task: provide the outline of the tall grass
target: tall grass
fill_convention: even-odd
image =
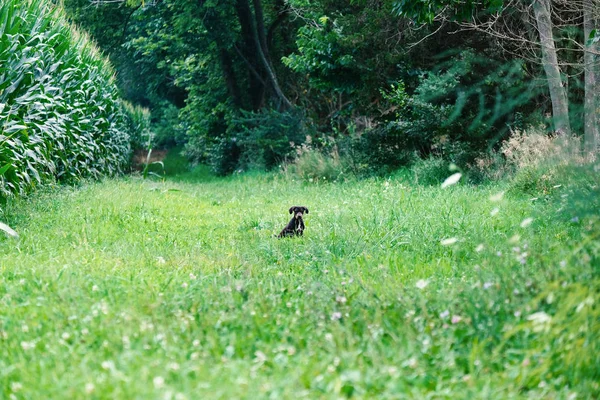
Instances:
[[[0,0],[0,197],[23,193],[46,182],[55,180],[68,181],[88,177],[119,174],[130,162],[130,135],[137,135],[136,130],[145,129],[132,122],[136,117],[123,106],[116,88],[113,69],[85,34],[67,24],[64,13],[45,0]]]
[[[328,184],[292,182],[277,175],[254,174],[218,179],[199,171],[160,183],[131,178],[68,188],[9,205],[5,220],[20,234],[20,239],[0,237],[0,397],[4,398],[189,399],[207,398],[288,399],[525,399],[597,399],[600,393],[599,225],[600,182],[595,171],[570,170],[577,179],[534,197],[508,193],[505,182],[477,188],[463,184],[448,187],[412,185],[401,179],[372,179]],[[296,204],[309,206],[304,237],[281,241],[273,237],[288,220],[287,207]]]

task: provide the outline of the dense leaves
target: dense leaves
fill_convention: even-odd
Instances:
[[[42,0],[27,1],[5,0],[0,5],[0,197],[23,192],[52,180],[70,181],[86,177],[99,177],[105,174],[112,175],[125,171],[130,159],[130,136],[140,136],[147,127],[147,117],[134,112],[134,107],[126,108],[119,97],[113,76],[113,69],[83,33],[70,27],[65,21],[63,13],[50,7]]]

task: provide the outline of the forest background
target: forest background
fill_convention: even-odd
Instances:
[[[295,159],[294,172],[313,179],[387,174],[407,165],[424,171],[423,177],[437,182],[447,174],[449,162],[463,169],[474,183],[505,176],[511,133],[514,143],[544,141],[550,136],[573,137],[580,141],[571,148],[585,157],[598,151],[599,64],[599,0],[562,1],[542,0],[435,1],[377,0],[336,1],[332,0],[234,0],[220,1],[162,0],[158,1],[60,0],[72,21],[87,30],[116,67],[118,85],[127,100],[152,109],[152,147],[181,148],[192,162],[209,164],[219,175],[252,169],[271,170]]]

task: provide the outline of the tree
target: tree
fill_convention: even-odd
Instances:
[[[586,117],[584,126],[585,132],[585,142],[586,146],[585,151],[589,154],[596,154],[600,145],[599,126],[600,120],[598,116],[600,105],[600,83],[598,75],[598,64],[597,60],[600,53],[600,46],[598,45],[600,37],[599,31],[600,25],[600,3],[593,0],[584,0],[583,5],[583,20],[585,47],[584,58],[585,78],[585,88],[584,111]]]
[[[540,46],[542,57],[542,64],[547,78],[552,104],[555,131],[565,134],[571,134],[571,129],[569,119],[569,114],[567,93],[563,84],[552,30],[553,28],[551,17],[551,5],[550,0],[533,0],[533,6],[537,28],[539,34]]]
[[[566,2],[555,0],[486,0],[480,3],[469,1],[437,0],[426,0],[419,2],[402,0],[396,3],[397,14],[409,17],[418,22],[430,22],[436,20],[453,21],[463,28],[484,32],[502,41],[517,43],[520,48],[535,45],[539,50],[539,58],[534,60],[543,66],[552,104],[554,127],[556,131],[568,133],[572,130],[569,118],[569,95],[565,88],[562,67],[576,67],[585,72],[584,84],[585,88],[584,115],[585,137],[587,151],[597,152],[598,120],[596,108],[600,94],[596,77],[598,47],[596,42],[585,44],[597,25],[600,6],[600,0],[575,0]],[[583,30],[584,41],[575,41],[569,38],[561,37],[561,41],[568,40],[573,47],[557,48],[555,34],[572,27]],[[575,51],[583,52],[584,62],[576,64],[561,62],[559,51],[567,53]],[[519,50],[522,57],[528,57],[524,51]],[[533,18],[529,15],[533,10]]]

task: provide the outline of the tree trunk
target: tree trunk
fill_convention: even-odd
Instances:
[[[226,84],[228,93],[236,107],[243,107],[242,97],[237,82],[233,65],[229,52],[222,47],[221,48],[217,42],[217,46],[219,51],[219,58],[223,74]]]
[[[598,100],[599,92],[600,88],[598,82],[598,69],[596,65],[597,55],[599,48],[598,43],[587,45],[588,38],[593,30],[599,28],[599,24],[595,14],[597,4],[595,0],[584,0],[583,10],[584,16],[584,40],[585,50],[584,54],[585,84],[584,115],[585,113],[584,135],[585,153],[589,155],[595,155],[598,151],[598,147],[600,143],[598,121],[598,108],[600,104]]]
[[[253,3],[255,11],[256,24],[254,27],[254,37],[257,45],[258,55],[267,73],[268,79],[275,94],[283,108],[284,109],[289,109],[293,107],[291,103],[280,88],[276,75],[269,58],[269,54],[267,46],[266,33],[264,23],[264,19],[261,0],[253,0]]]
[[[561,75],[553,35],[550,8],[550,0],[534,0],[533,6],[534,10],[537,27],[539,33],[540,39],[543,66],[546,74],[552,104],[554,127],[557,132],[567,134],[571,134],[568,109],[568,100],[566,91],[561,79]]]
[[[260,57],[261,50],[260,43],[255,39],[256,35],[256,29],[254,25],[252,9],[250,7],[248,0],[237,0],[235,6],[241,30],[241,34],[243,42],[241,49],[243,59],[248,63],[249,96],[251,100],[252,105],[251,109],[255,111],[260,109],[264,104],[265,87],[264,83],[266,79],[265,75],[266,71],[262,64]]]

